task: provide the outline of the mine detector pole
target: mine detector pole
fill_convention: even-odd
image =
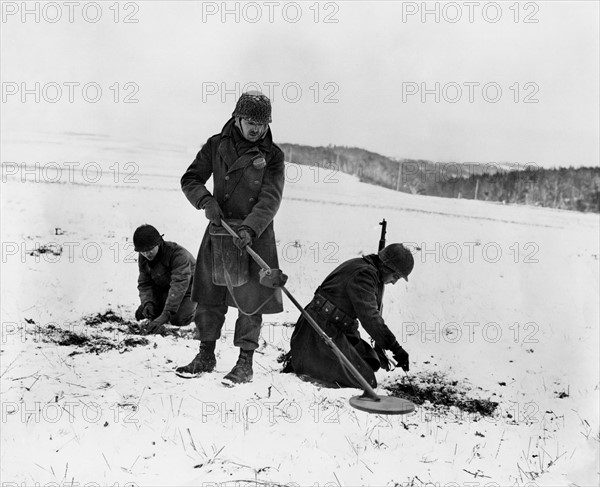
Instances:
[[[374,390],[350,361],[339,349],[332,340],[319,326],[306,310],[305,310],[284,285],[287,280],[287,276],[279,269],[271,269],[265,261],[248,245],[245,248],[248,253],[262,269],[260,283],[269,287],[279,287],[299,310],[304,317],[327,344],[336,356],[348,369],[354,377],[361,385],[366,395],[371,399],[375,401],[380,401],[381,399]],[[227,223],[222,220],[221,224],[232,237],[239,238],[235,232]]]
[[[244,248],[261,268],[260,275],[260,284],[272,288],[280,288],[298,309],[304,317],[325,342],[339,360],[348,370],[361,386],[364,392],[363,396],[354,396],[350,398],[349,402],[352,407],[369,413],[382,414],[407,414],[415,411],[415,403],[403,398],[390,396],[379,396],[351,362],[340,350],[333,341],[319,326],[306,310],[299,303],[285,286],[288,277],[279,269],[271,269],[267,263],[248,245]],[[222,219],[221,224],[232,237],[239,238],[236,232]]]

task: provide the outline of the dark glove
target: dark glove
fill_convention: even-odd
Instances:
[[[288,276],[279,269],[271,269],[268,271],[261,269],[259,272],[259,280],[260,284],[266,287],[276,288],[284,286],[288,279]]]
[[[144,305],[143,311],[142,309],[142,314],[146,319],[150,319],[151,320],[155,318],[156,318],[157,314],[155,306],[153,302],[149,302]]]
[[[216,225],[221,225],[221,219],[224,215],[219,205],[214,197],[211,197],[207,199],[206,203],[204,203],[203,208],[204,209],[206,218]]]
[[[142,334],[146,335],[151,334],[163,334],[167,331],[164,326],[170,319],[171,315],[169,311],[163,311],[159,316],[146,325],[144,329]]]
[[[389,371],[390,369],[390,365],[389,360],[383,348],[376,344],[373,347],[379,359],[380,363],[380,367],[384,370]]]
[[[143,313],[144,305],[140,305],[135,312],[135,319],[138,321],[140,321],[144,319]]]
[[[241,250],[252,243],[253,235],[252,237],[253,231],[247,227],[240,227],[237,233],[240,238],[234,238],[234,244]]]
[[[156,313],[155,306],[153,302],[147,302],[147,303],[140,305],[136,311],[135,316],[138,321],[140,321],[143,319],[148,319],[152,320],[156,317]]]
[[[409,354],[399,345],[392,350],[394,359],[397,363],[405,372],[409,372]]]

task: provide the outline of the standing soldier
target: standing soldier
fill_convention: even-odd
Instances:
[[[371,386],[376,387],[375,372],[381,367],[387,370],[389,365],[384,353],[377,352],[361,338],[358,328],[358,320],[380,349],[391,351],[399,366],[409,371],[409,357],[385,323],[378,308],[379,298],[385,284],[394,284],[401,278],[407,281],[414,265],[414,259],[410,251],[400,243],[394,243],[373,254],[348,260],[336,268],[323,282],[316,291],[313,299],[305,309],[358,370]],[[301,316],[291,337],[291,349],[285,371],[305,375],[329,385],[344,387],[361,387],[332,352],[324,341],[305,318]]]
[[[175,242],[164,241],[156,228],[151,225],[145,224],[136,229],[133,236],[134,248],[139,254],[138,265],[139,269],[138,288],[141,303],[135,314],[137,320],[147,319],[151,320],[142,331],[145,334],[165,334],[164,324],[168,322],[176,326],[185,326],[191,323],[196,307],[191,300],[192,285],[196,262],[192,254]]]
[[[181,376],[190,377],[213,371],[216,365],[215,344],[220,335],[228,305],[239,309],[235,326],[234,345],[240,349],[238,362],[222,381],[228,385],[250,382],[253,376],[252,364],[253,354],[258,345],[262,315],[283,312],[281,290],[261,286],[259,282],[259,266],[249,257],[244,249],[249,243],[271,268],[278,268],[278,262],[273,222],[281,202],[284,184],[284,154],[273,141],[269,125],[271,121],[271,102],[266,96],[258,92],[247,92],[240,96],[231,118],[219,133],[209,138],[181,179],[182,191],[195,208],[204,210],[206,217],[210,222],[206,230],[199,250],[192,297],[198,304],[194,319],[196,324],[200,341],[200,350],[190,364],[175,369]],[[222,218],[235,229],[240,238],[233,240],[220,225]],[[212,174],[213,180],[213,194],[205,186]]]

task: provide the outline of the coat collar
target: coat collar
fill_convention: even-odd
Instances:
[[[266,152],[270,152],[272,145],[272,138],[270,128],[267,131],[267,133],[259,143],[253,146],[243,154],[238,155],[235,146],[233,134],[233,130],[238,130],[235,126],[235,121],[233,117],[224,125],[221,134],[221,141],[219,145],[218,151],[227,168],[227,173],[234,171],[247,166],[255,158],[262,155]]]
[[[382,281],[383,279],[383,275],[381,267],[381,261],[378,255],[376,254],[370,254],[362,257],[369,264],[373,266],[377,269],[379,279]]]
[[[269,126],[265,135],[256,146],[260,150],[264,152],[270,152],[272,148],[273,143],[272,138],[272,134]],[[237,129],[235,128],[235,120],[232,116],[227,122],[222,129],[221,134],[221,138],[229,138],[233,139],[233,130]]]
[[[154,268],[156,265],[160,264],[164,264],[165,254],[166,254],[165,249],[165,241],[162,241],[159,245],[159,249],[156,255],[153,260],[149,260],[140,254],[140,257],[143,258],[146,263],[150,268]]]

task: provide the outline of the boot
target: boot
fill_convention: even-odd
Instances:
[[[229,373],[223,378],[222,383],[228,386],[233,386],[237,384],[247,383],[251,381],[253,377],[252,363],[254,350],[246,350],[240,349],[240,354],[237,363]]]
[[[200,345],[199,353],[195,357],[188,365],[176,368],[176,373],[181,376],[188,378],[197,377],[204,373],[213,371],[216,365],[216,360],[214,352],[215,348],[215,341],[202,341]]]

